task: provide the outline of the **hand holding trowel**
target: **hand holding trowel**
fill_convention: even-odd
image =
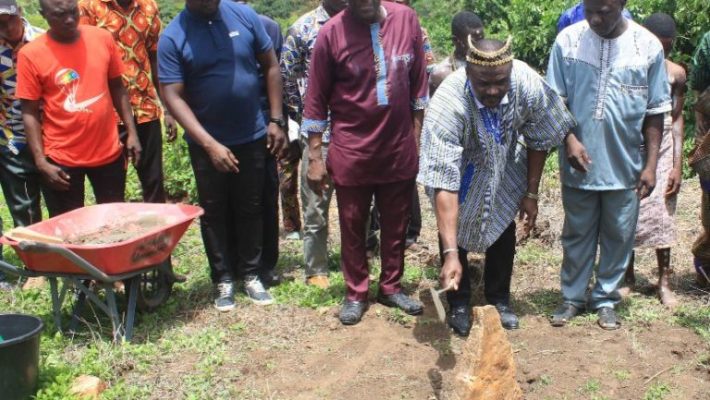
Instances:
[[[443,289],[437,290],[433,288],[429,288],[438,317],[441,322],[444,322],[446,317],[446,313],[440,298],[440,294],[452,290],[458,290],[458,286],[462,275],[462,266],[458,258],[459,257],[449,257],[445,259],[439,278]],[[444,250],[444,257],[447,253],[458,252],[456,248],[449,250]]]
[[[429,289],[437,314],[438,318],[440,322],[444,322],[446,317],[446,312],[443,305],[442,301],[440,297],[441,294],[450,290],[454,289],[455,283],[454,281],[450,281],[448,285],[445,288],[438,290],[433,287]]]

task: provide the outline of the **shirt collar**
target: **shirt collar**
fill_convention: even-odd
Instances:
[[[479,110],[486,108],[488,108],[478,100],[478,98],[471,92],[473,96],[476,105]],[[500,106],[507,105],[509,102],[508,94],[506,94],[501,101],[499,105]]]
[[[183,8],[187,15],[192,19],[200,22],[207,23],[213,21],[222,21],[221,15],[222,9],[222,3],[221,1],[215,14],[209,17],[205,17],[191,11],[187,7]],[[230,1],[232,0],[225,0]]]
[[[116,6],[117,8],[125,10],[116,0],[99,0],[105,3],[112,4]],[[140,6],[136,0],[132,0],[127,10],[129,10],[133,8],[139,8]]]

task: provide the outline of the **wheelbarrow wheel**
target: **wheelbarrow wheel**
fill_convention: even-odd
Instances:
[[[139,311],[144,312],[152,312],[169,298],[174,281],[170,272],[165,270],[162,266],[142,274],[139,281],[139,285],[137,293],[136,306]],[[135,280],[126,281],[126,293],[130,293],[130,286]]]

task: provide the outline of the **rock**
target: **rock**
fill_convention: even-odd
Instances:
[[[522,391],[516,380],[516,367],[511,346],[502,327],[498,313],[493,306],[474,307],[474,324],[464,347],[460,364],[461,372],[457,375],[456,390],[459,398],[469,400],[515,400],[523,398]]]
[[[44,277],[31,277],[27,279],[27,280],[23,285],[21,290],[25,290],[40,289],[44,287],[46,283],[46,278]]]
[[[82,399],[98,399],[100,394],[107,388],[107,384],[97,377],[88,375],[81,375],[74,380],[70,389],[70,393]]]

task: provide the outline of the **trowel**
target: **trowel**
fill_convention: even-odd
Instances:
[[[448,286],[442,289],[438,290],[433,287],[429,289],[437,314],[439,321],[443,323],[446,317],[446,312],[443,305],[440,295],[443,293],[453,289],[455,284],[451,281]]]

